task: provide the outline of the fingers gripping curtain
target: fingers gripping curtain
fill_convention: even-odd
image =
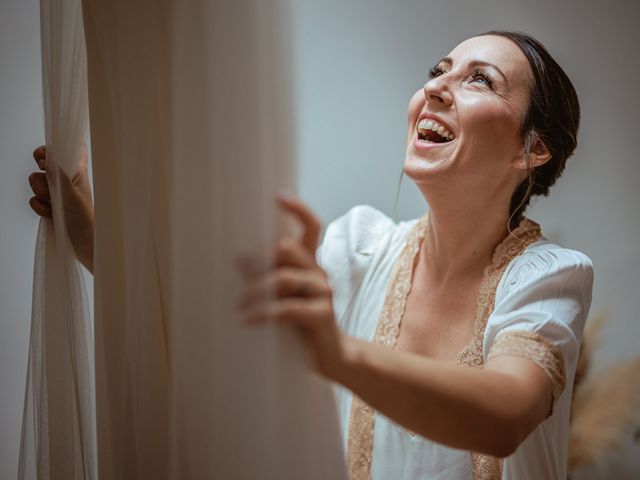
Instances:
[[[95,427],[93,347],[92,332],[83,276],[67,234],[63,196],[70,191],[69,185],[78,169],[86,167],[86,153],[83,144],[87,120],[86,56],[79,0],[41,0],[41,33],[45,139],[47,152],[47,175],[51,196],[54,220],[41,219],[37,235],[34,276],[32,315],[26,387],[18,475],[18,479],[97,479]]]
[[[343,454],[331,387],[308,371],[294,331],[270,327],[250,329],[241,325],[235,306],[244,285],[235,261],[239,255],[254,254],[266,267],[276,239],[291,228],[275,211],[274,193],[280,188],[293,186],[295,176],[294,145],[288,2],[283,0],[208,1],[204,0],[83,0],[87,44],[92,148],[96,210],[94,269],[95,307],[97,427],[100,479],[153,478],[346,479]]]

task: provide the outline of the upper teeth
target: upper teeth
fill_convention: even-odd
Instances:
[[[454,140],[455,136],[454,134],[449,132],[446,128],[437,122],[430,119],[422,119],[418,125],[418,130],[431,130],[437,133],[441,136],[450,140]]]

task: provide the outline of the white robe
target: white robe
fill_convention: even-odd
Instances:
[[[558,394],[551,415],[538,426],[510,457],[504,459],[501,478],[519,480],[566,479],[568,430],[572,387],[583,329],[591,301],[593,271],[590,259],[582,253],[556,245],[542,237],[509,263],[496,289],[494,310],[490,315],[484,332],[482,353],[485,360],[497,336],[507,332],[529,332],[540,336],[559,351],[564,362],[566,385]],[[407,236],[419,219],[397,223],[376,209],[363,205],[355,207],[328,225],[323,241],[317,251],[317,262],[327,272],[332,289],[335,314],[341,329],[349,335],[368,340],[373,340],[393,268],[406,242]],[[401,480],[428,479],[465,480],[473,478],[472,460],[469,452],[446,447],[419,436],[414,436],[381,414],[376,413],[370,476],[375,480]],[[347,446],[352,395],[347,389],[337,386],[337,399],[345,450]]]

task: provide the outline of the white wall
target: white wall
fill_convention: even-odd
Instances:
[[[0,478],[7,479],[16,478],[21,419],[25,385],[32,282],[33,260],[37,222],[28,205],[30,194],[27,177],[36,165],[31,155],[34,145],[44,143],[39,47],[39,20],[36,0],[3,0],[0,4],[0,164],[2,170],[0,177]]]
[[[556,1],[461,0],[401,1],[360,0],[299,1],[295,10],[296,36],[301,194],[327,222],[356,204],[369,203],[391,215],[405,147],[407,102],[414,91],[424,83],[428,67],[466,37],[486,30],[500,28],[525,30],[542,40],[565,68],[577,87],[583,111],[578,150],[549,198],[541,200],[529,213],[552,239],[587,252],[595,262],[596,274],[593,313],[608,308],[613,322],[607,327],[601,365],[640,354],[637,339],[640,335],[640,251],[640,218],[636,194],[640,173],[634,141],[640,102],[640,72],[636,51],[640,36],[633,27],[639,17],[636,2]],[[1,0],[0,5],[0,175],[0,408],[0,478],[15,478],[27,356],[34,241],[37,223],[27,204],[30,194],[26,178],[34,166],[30,150],[43,141],[37,0]],[[640,471],[639,448],[630,443],[615,459],[616,466],[605,464],[600,471],[580,478],[629,478]],[[404,179],[396,218],[413,218],[423,212],[425,203],[409,179]]]

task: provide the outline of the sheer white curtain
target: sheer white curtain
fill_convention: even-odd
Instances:
[[[89,98],[95,198],[95,361],[98,470],[101,479],[151,478],[334,479],[347,478],[331,386],[308,371],[294,331],[272,327],[242,327],[235,306],[244,285],[235,261],[239,255],[253,254],[266,265],[277,237],[295,228],[276,213],[274,195],[279,188],[295,186],[295,134],[292,104],[294,96],[290,69],[289,5],[286,0],[237,0],[233,2],[197,0],[82,0],[87,46]],[[76,356],[71,369],[84,368],[91,364]],[[67,133],[68,118],[52,122]],[[52,18],[69,14],[42,10]],[[80,83],[80,72],[67,87]],[[63,158],[74,158],[71,150]]]
[[[281,223],[275,208],[275,192],[282,187],[294,188],[296,175],[295,148],[296,133],[293,112],[294,87],[292,77],[289,2],[285,0],[244,0],[233,2],[190,1],[173,3],[172,22],[171,168],[170,173],[172,217],[172,291],[170,309],[172,317],[172,410],[173,470],[178,476],[198,478],[329,479],[346,478],[333,395],[329,385],[309,373],[292,330],[270,328],[251,330],[241,326],[234,307],[241,284],[233,259],[239,253],[260,252],[265,263],[276,238],[291,227]],[[202,368],[193,370],[195,358]]]
[[[47,176],[51,195],[54,221],[41,219],[38,231],[34,272],[33,301],[27,377],[18,475],[19,479],[94,479],[97,474],[95,434],[95,408],[93,380],[94,371],[91,324],[87,304],[86,291],[80,265],[76,260],[66,232],[65,212],[62,206],[63,183],[69,181],[77,171],[87,123],[86,55],[79,0],[43,0],[40,5],[45,138],[47,151]]]

